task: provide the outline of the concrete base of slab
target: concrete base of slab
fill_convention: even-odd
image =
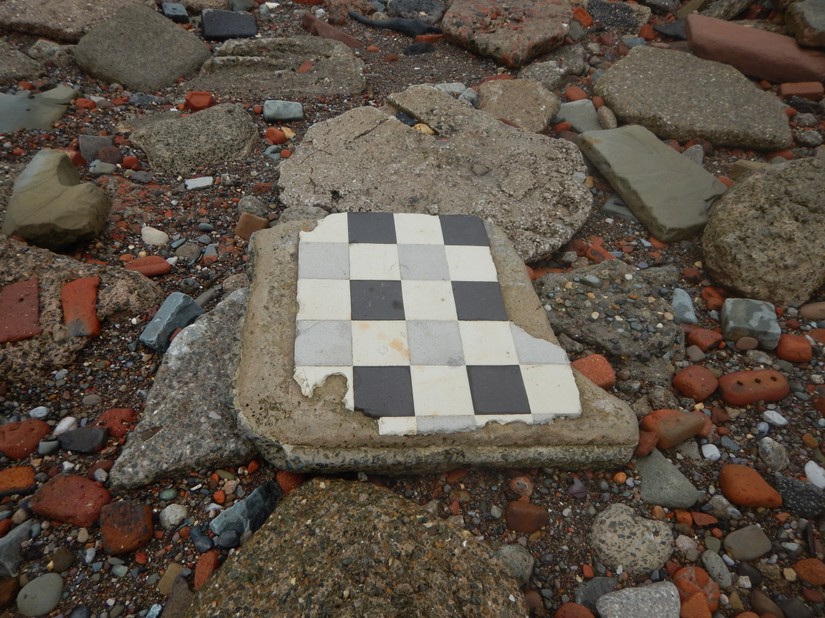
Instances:
[[[408,436],[379,435],[377,420],[345,408],[342,401],[347,386],[342,376],[332,376],[307,399],[293,378],[299,232],[313,230],[315,221],[295,221],[255,233],[250,248],[253,277],[241,345],[241,357],[236,376],[235,404],[239,426],[273,465],[293,471],[345,471],[354,470],[394,474],[441,471],[464,466],[517,467],[551,466],[569,469],[618,466],[630,459],[638,441],[637,419],[629,406],[576,373],[583,414],[574,418],[561,418],[544,425],[490,423],[476,431]],[[558,343],[518,255],[502,230],[488,223],[487,229],[509,319],[532,336]]]

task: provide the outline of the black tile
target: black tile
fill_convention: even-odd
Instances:
[[[508,319],[500,286],[498,282],[476,282],[454,281],[452,285],[458,320],[467,320],[503,321]]]
[[[490,414],[530,414],[530,408],[520,369],[517,365],[512,366],[467,366],[470,389],[475,413],[479,415]]]
[[[348,213],[349,243],[396,244],[396,237],[393,213],[377,213],[365,212],[363,213]]]
[[[470,215],[440,215],[441,227],[445,245],[456,245],[489,246],[489,241],[483,221],[478,217]]]
[[[351,314],[353,320],[405,320],[403,301],[401,281],[355,280],[350,280],[351,292]]]
[[[409,367],[403,366],[369,367],[353,366],[353,377],[354,405],[356,409],[373,418],[386,417],[405,417],[414,416],[413,394]]]
[[[202,11],[201,27],[203,39],[221,41],[233,38],[243,38],[254,37],[257,33],[257,27],[254,16],[249,13],[215,9],[207,9]]]

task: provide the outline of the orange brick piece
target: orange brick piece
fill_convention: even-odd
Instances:
[[[172,267],[167,261],[160,256],[147,256],[145,257],[136,259],[129,262],[125,265],[126,269],[138,272],[148,277],[158,276],[163,275],[171,271]]]
[[[719,378],[719,388],[723,399],[728,405],[737,406],[743,406],[759,401],[774,402],[782,399],[790,393],[790,387],[788,381],[784,375],[778,371],[769,369],[733,372]]]
[[[52,431],[51,427],[43,421],[38,419],[27,419],[22,421],[8,423],[0,426],[0,453],[11,459],[22,459],[29,455],[37,446],[40,440]]]
[[[4,286],[0,290],[0,343],[13,342],[31,338],[40,335],[41,331],[39,324],[39,282],[37,277]]]
[[[783,360],[795,363],[807,363],[812,359],[813,351],[812,345],[806,337],[800,335],[786,334],[781,334],[776,350],[777,355]]]
[[[577,360],[572,363],[573,368],[577,370],[597,385],[604,389],[610,389],[616,384],[616,375],[614,370],[607,358],[599,354],[593,354]]]
[[[100,282],[100,278],[96,276],[82,278],[63,284],[61,291],[61,302],[65,324],[70,337],[89,336],[99,336],[101,327],[96,311],[97,293]]]
[[[808,558],[799,561],[793,566],[799,578],[815,586],[820,586],[825,585],[825,563],[816,558]]]
[[[657,444],[658,449],[666,449],[671,448],[698,434],[704,428],[704,419],[697,415],[672,409],[660,409],[651,412],[644,417],[641,422],[641,429],[656,433],[659,438]]]
[[[260,217],[244,211],[240,216],[236,226],[235,235],[243,239],[248,241],[254,232],[267,228],[269,223],[266,218]]]
[[[726,464],[721,468],[719,476],[719,485],[725,497],[732,503],[738,506],[757,508],[761,507],[772,508],[779,508],[782,504],[782,499],[779,493],[765,481],[757,471],[745,465],[735,464]]]
[[[0,497],[15,494],[29,493],[36,488],[35,471],[32,466],[18,466],[16,467],[10,467],[0,470]]]
[[[697,401],[703,401],[712,395],[718,386],[718,381],[714,374],[708,369],[699,365],[691,365],[679,371],[674,377],[672,381],[673,386],[683,395],[691,398]]]
[[[825,86],[820,82],[794,82],[780,84],[779,91],[780,96],[786,97],[797,96],[813,100],[820,100],[825,94]]]
[[[696,593],[701,593],[706,603],[708,610],[714,611],[718,608],[720,595],[720,588],[704,569],[694,566],[688,566],[678,570],[673,577],[673,582],[679,590],[681,600],[685,603],[689,601]]]

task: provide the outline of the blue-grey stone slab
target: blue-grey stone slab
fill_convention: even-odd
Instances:
[[[203,313],[203,309],[189,296],[180,292],[173,292],[165,300],[154,317],[142,332],[139,338],[142,343],[159,352],[165,352],[169,345],[169,338],[176,329],[185,327],[192,323],[195,319]]]
[[[63,116],[68,106],[69,102],[78,96],[79,91],[65,86],[60,86],[43,93],[31,96],[28,91],[23,91],[13,95],[0,93],[0,133],[11,132],[20,129],[39,129],[44,130],[51,129],[53,124]]]
[[[0,577],[17,577],[19,567],[23,560],[21,552],[21,545],[23,541],[29,538],[29,533],[34,521],[29,520],[18,525],[10,530],[10,532],[0,539]]]
[[[202,37],[207,40],[223,41],[230,39],[254,37],[257,33],[257,26],[253,14],[216,9],[205,9],[201,15]]]
[[[186,9],[183,4],[176,2],[163,2],[161,7],[163,14],[174,22],[179,23],[189,23],[189,17]]]
[[[696,324],[698,321],[692,299],[686,291],[680,288],[674,288],[672,298],[671,304],[674,314],[674,318],[676,322],[681,323]]]
[[[264,104],[264,118],[266,122],[282,121],[299,120],[303,119],[304,112],[302,104],[298,102],[279,100],[266,100]]]
[[[763,349],[772,350],[776,348],[782,331],[778,323],[774,305],[765,301],[740,298],[728,298],[723,305],[721,313],[721,322],[724,339],[734,342],[743,337],[748,336],[755,338]]]
[[[228,530],[233,530],[240,534],[248,530],[253,532],[260,528],[275,507],[282,493],[277,483],[273,481],[268,482],[254,490],[248,497],[236,503],[221,513],[210,522],[210,527],[216,535],[221,535]]]
[[[580,133],[591,131],[597,131],[602,129],[597,115],[597,111],[592,102],[588,99],[580,100],[561,104],[559,111],[556,115],[555,120],[559,122],[564,121],[570,122],[574,130]]]
[[[579,139],[579,146],[585,155],[607,179],[630,209],[655,237],[666,242],[673,242],[689,238],[701,232],[707,221],[709,208],[713,201],[726,191],[726,187],[708,172],[659,140],[653,133],[640,125],[629,125],[615,129],[585,132]]]

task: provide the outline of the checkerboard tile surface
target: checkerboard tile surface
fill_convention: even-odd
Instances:
[[[298,264],[298,308],[295,345],[295,377],[306,397],[330,375],[343,375],[347,380],[346,407],[378,419],[380,435],[471,431],[492,421],[538,423],[581,413],[579,396],[567,355],[561,347],[532,337],[509,321],[483,221],[476,217],[460,215],[439,216],[383,213],[344,213],[327,216],[313,231],[300,234]]]

